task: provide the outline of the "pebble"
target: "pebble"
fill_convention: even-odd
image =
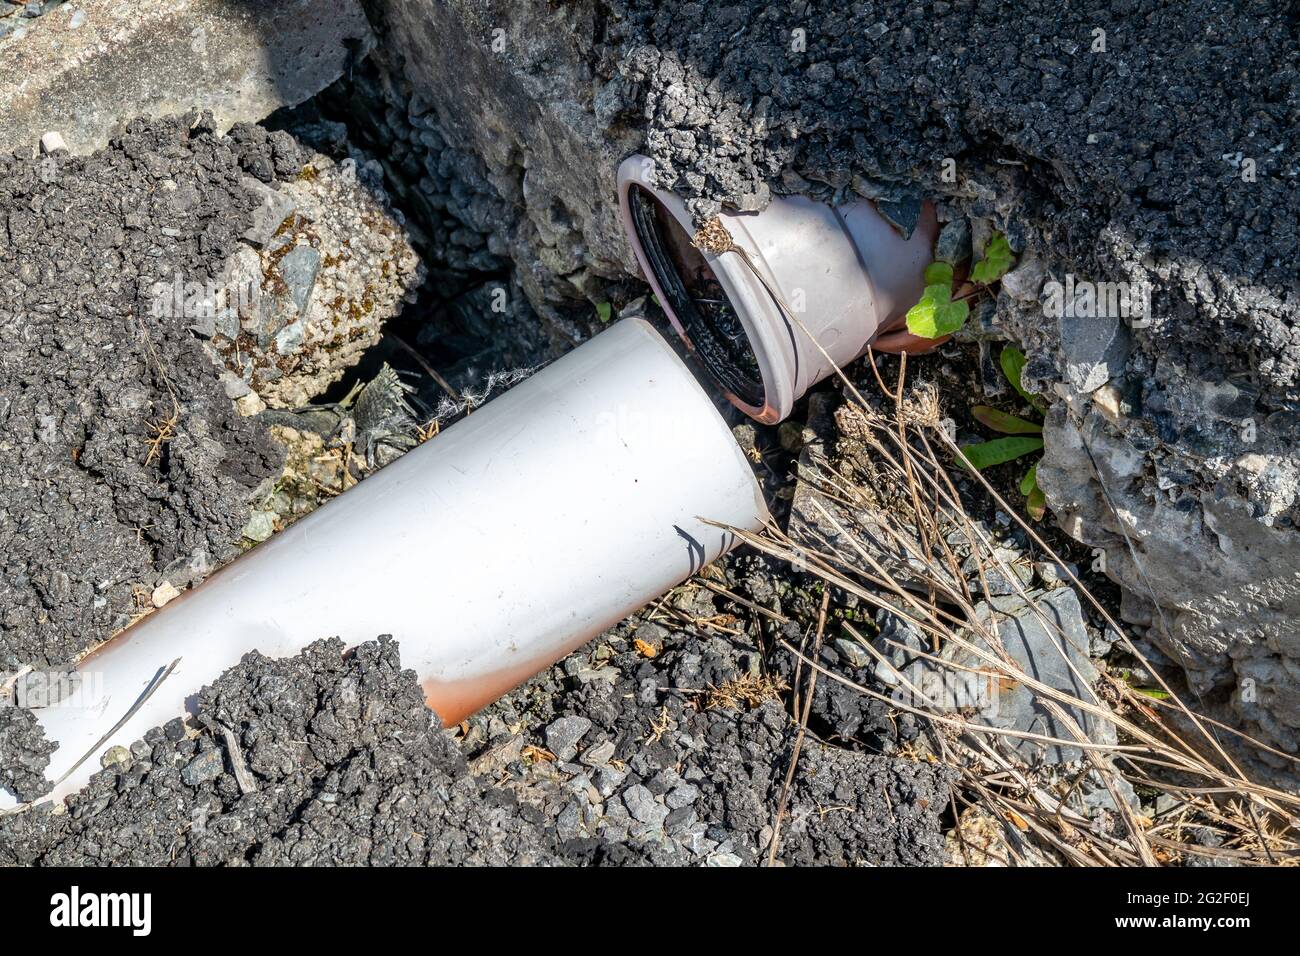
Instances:
[[[607,740],[589,747],[581,757],[579,763],[591,767],[600,767],[608,764],[609,760],[613,757],[616,749],[612,741]]]
[[[717,852],[710,855],[706,858],[705,865],[709,867],[739,867],[743,865],[743,860],[738,856],[732,853],[722,852]]]
[[[1077,576],[1078,570],[1076,565],[1069,563],[1063,566],[1053,561],[1042,561],[1034,563],[1034,570],[1045,584],[1055,587],[1064,585],[1069,579],[1069,575],[1066,570]]]
[[[628,773],[608,766],[598,768],[594,777],[593,783],[603,798],[610,798],[627,777]]]
[[[120,745],[116,745],[107,749],[101,757],[101,766],[106,769],[112,767],[123,768],[130,764],[132,756],[128,749]]]
[[[631,816],[638,821],[652,827],[662,826],[669,813],[668,808],[656,801],[650,791],[644,785],[638,784],[624,790],[622,797],[623,802]]]
[[[224,768],[223,754],[218,750],[214,749],[201,753],[186,765],[181,772],[182,782],[189,786],[197,786],[210,781],[221,775]]]
[[[264,411],[267,407],[264,401],[254,391],[249,394],[245,395],[236,400],[235,404],[238,412],[242,417],[250,417]]]
[[[181,592],[169,581],[162,581],[153,591],[151,597],[152,604],[157,608],[161,608],[172,600],[179,596]]]
[[[697,800],[700,795],[699,789],[690,783],[681,783],[674,788],[666,795],[665,802],[669,808],[674,810],[686,807]]]
[[[299,350],[303,345],[305,338],[305,328],[302,321],[298,320],[288,325],[277,333],[275,339],[276,350],[282,355],[289,355]]]
[[[576,756],[579,742],[592,726],[592,722],[588,718],[577,716],[570,716],[557,719],[547,726],[545,733],[547,747],[560,762],[569,762]]]
[[[245,177],[242,185],[262,201],[253,213],[251,226],[244,234],[243,238],[254,245],[265,248],[276,232],[295,211],[296,203],[292,195],[272,188],[250,177]]]
[[[851,666],[855,668],[867,667],[872,663],[873,659],[866,649],[857,641],[844,638],[837,638],[834,642],[835,649],[844,660]]]
[[[253,511],[242,532],[244,537],[255,542],[264,541],[274,533],[275,514],[267,511]]]
[[[955,266],[969,258],[971,253],[971,234],[969,220],[962,216],[945,224],[941,230],[936,241],[935,258],[940,261],[947,262]]]
[[[288,288],[288,293],[296,310],[296,315],[301,315],[304,311],[314,288],[321,261],[320,253],[310,245],[297,245],[281,259],[279,265],[280,277]]]
[[[181,718],[174,718],[163,725],[163,735],[165,739],[173,743],[178,742],[185,738],[186,734],[185,724]]]
[[[241,377],[227,370],[221,373],[220,380],[228,398],[235,400],[245,397],[251,393],[251,388]]]
[[[708,825],[702,822],[696,822],[686,827],[677,837],[678,842],[694,855],[699,856],[706,854],[716,848],[717,843],[707,837]]]
[[[67,152],[67,145],[62,135],[56,131],[49,131],[42,135],[40,139],[40,148],[42,155],[50,155],[58,151]]]

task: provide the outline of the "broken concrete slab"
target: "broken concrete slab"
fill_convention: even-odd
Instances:
[[[1088,657],[1089,639],[1078,597],[1071,587],[1045,591],[1028,592],[1035,608],[1025,605],[997,621],[998,638],[1013,662],[1030,678],[1086,702],[1098,702],[1090,687],[1099,675]],[[1001,678],[994,683],[997,691],[981,718],[989,725],[1068,740],[1075,739],[1074,734],[1046,708],[1038,693],[1019,681]],[[1043,744],[1026,738],[1007,742],[1023,756],[1049,763],[1069,763],[1082,757],[1079,748]],[[1093,743],[1116,743],[1115,726],[1075,707],[1061,706]],[[968,652],[958,650],[951,653],[957,663],[974,667],[989,666]],[[987,613],[986,605],[976,609]]]
[[[342,75],[353,56],[374,46],[369,25],[356,0],[287,0],[273,4],[243,4],[212,0],[145,0],[127,5],[106,0],[85,0],[63,6],[31,22],[22,38],[13,36],[0,48],[0,75],[7,79],[0,91],[0,152],[31,152],[46,133],[59,132],[72,153],[85,154],[103,146],[127,120],[142,115],[172,115],[198,108],[211,111],[222,132],[239,121],[257,122],[277,109],[306,101]]]

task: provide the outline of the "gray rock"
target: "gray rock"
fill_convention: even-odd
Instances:
[[[223,371],[220,376],[220,380],[227,397],[234,401],[251,393],[251,388],[244,379],[230,371]]]
[[[1071,573],[1077,577],[1080,571],[1076,565],[1067,562],[1065,566],[1053,561],[1034,562],[1033,568],[1042,582],[1049,587],[1063,586],[1069,582]],[[1067,568],[1070,574],[1065,573]]]
[[[955,266],[971,257],[971,235],[969,222],[964,215],[944,224],[937,238],[935,248],[935,259],[946,262]]]
[[[181,771],[182,782],[191,787],[199,786],[217,778],[223,772],[224,766],[223,754],[218,750],[214,749],[201,753],[187,764]]]
[[[609,766],[604,766],[597,769],[593,779],[594,784],[602,797],[609,799],[623,783],[628,775],[627,771],[619,770]]]
[[[982,579],[978,572],[979,560],[973,555],[963,563],[962,570],[967,579],[973,593],[994,596],[1012,595],[1029,587],[1034,572],[1018,552],[1005,548],[995,548],[994,554],[999,564],[986,559]]]
[[[601,767],[607,765],[609,761],[615,754],[615,744],[611,741],[605,740],[588,748],[581,756],[580,763],[590,767]]]
[[[295,321],[286,326],[277,333],[275,339],[276,351],[282,355],[289,355],[295,353],[302,347],[305,336],[305,330],[302,321]]]
[[[1061,347],[1065,361],[1065,371],[1072,386],[1080,393],[1089,394],[1123,373],[1129,355],[1130,339],[1128,329],[1120,316],[1067,317],[1063,315],[1058,321]]]
[[[669,813],[669,809],[661,803],[657,802],[652,793],[645,786],[638,784],[626,789],[621,795],[623,802],[629,813],[634,819],[651,827],[662,826]]]
[[[874,659],[870,654],[858,641],[846,638],[837,638],[834,642],[834,647],[841,657],[851,666],[855,668],[861,668],[869,666],[873,663]]]
[[[257,246],[266,246],[277,231],[294,212],[296,207],[295,199],[289,192],[278,190],[251,177],[243,177],[243,185],[259,199],[259,204],[253,215],[252,224],[243,237],[249,242]]]
[[[279,275],[287,287],[289,297],[292,302],[296,315],[301,315],[306,308],[315,285],[321,262],[320,253],[310,245],[303,244],[294,247],[279,261]]]
[[[702,822],[696,822],[686,827],[677,837],[678,842],[694,855],[702,856],[712,851],[718,844],[707,837],[708,825]]]
[[[1027,258],[1003,276],[1001,283],[1001,290],[1018,301],[1027,302],[1037,302],[1047,275],[1046,265],[1041,259]]]
[[[711,854],[706,858],[705,865],[709,867],[724,867],[731,868],[743,866],[743,860],[738,856],[733,853],[725,852],[716,852]]]
[[[690,783],[681,783],[668,792],[665,798],[666,805],[673,810],[686,807],[697,800],[700,795],[699,789]]]
[[[576,756],[579,742],[592,726],[592,722],[588,718],[579,716],[566,716],[553,721],[545,730],[546,747],[562,762],[570,761]]]
[[[1098,658],[1106,656],[1116,644],[1121,641],[1121,635],[1108,625],[1100,631],[1093,634],[1090,639],[1089,652],[1091,657]]]
[[[999,621],[998,636],[1007,653],[1024,672],[1036,680],[1085,701],[1097,703],[1090,686],[1098,674],[1088,657],[1089,639],[1077,594],[1069,587],[1049,591],[1030,592],[1039,612],[1023,606],[1013,617]],[[995,689],[996,709],[987,708],[979,719],[991,725],[1071,740],[1074,735],[1050,713],[1033,691],[1023,684],[997,680],[988,686]],[[1065,763],[1081,758],[1082,750],[1056,745],[1044,745],[1034,741],[1021,739],[1007,742],[1028,759],[1040,759],[1049,763]],[[1079,709],[1062,705],[1092,742],[1115,743],[1115,724],[1099,719]],[[958,650],[947,653],[954,661],[982,667],[977,656]]]
[[[1146,637],[1181,668],[1207,715],[1232,723],[1286,752],[1300,751],[1300,699],[1294,691],[1300,652],[1295,622],[1300,619],[1300,557],[1294,527],[1266,526],[1256,516],[1256,506],[1226,481],[1206,482],[1187,480],[1163,491],[1147,478],[1150,453],[1139,447],[1147,426],[1125,422],[1116,427],[1094,408],[1078,421],[1063,407],[1048,413],[1044,433],[1047,451],[1037,475],[1060,522],[1069,534],[1094,546],[1098,563],[1104,552],[1104,573],[1123,588],[1121,611],[1124,620],[1146,628]],[[1294,771],[1253,747],[1234,754],[1260,773],[1278,774],[1282,782],[1294,781]],[[1285,438],[1271,436],[1262,421],[1254,448],[1284,447]],[[1202,413],[1197,428],[1203,433],[1214,433],[1219,413],[1212,408]],[[1135,557],[1121,531],[1134,537],[1140,528],[1140,550]]]
[[[910,238],[918,223],[922,209],[922,198],[919,193],[908,193],[897,201],[882,200],[876,203],[876,208],[885,219],[906,239]]]
[[[274,523],[277,517],[275,513],[262,510],[258,510],[250,513],[249,519],[243,530],[243,536],[251,541],[258,542],[264,541],[274,533]]]

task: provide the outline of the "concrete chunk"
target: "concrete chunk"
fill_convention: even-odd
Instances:
[[[31,22],[24,36],[12,36],[0,48],[0,151],[32,151],[46,131],[60,130],[71,152],[82,155],[104,145],[129,119],[142,115],[172,115],[198,108],[211,110],[221,131],[240,121],[257,122],[281,107],[303,103],[342,75],[354,48],[361,53],[374,45],[369,26],[357,0],[287,0],[265,4],[233,4],[223,0],[147,0],[126,4],[108,0],[84,0],[76,5],[66,4]]]

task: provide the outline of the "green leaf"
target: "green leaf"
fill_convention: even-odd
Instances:
[[[1047,509],[1045,495],[1041,488],[1035,484],[1026,501],[1026,511],[1034,521],[1040,521],[1044,516]]]
[[[920,301],[907,312],[907,326],[910,332],[924,338],[937,338],[954,333],[963,325],[969,313],[969,307],[965,301],[951,302],[951,284],[936,283],[926,286]]]
[[[926,286],[941,284],[951,287],[953,278],[953,265],[943,261],[935,261],[926,267],[924,274],[924,281]]]
[[[599,318],[602,323],[608,323],[612,315],[612,305],[608,302],[596,303],[596,310]]]
[[[978,421],[994,431],[1005,434],[1040,434],[1042,430],[1042,425],[985,405],[978,405],[971,408],[972,416]]]
[[[994,233],[985,248],[983,258],[972,267],[970,277],[973,281],[984,284],[989,284],[1001,278],[1010,268],[1013,262],[1013,255],[1006,236],[1001,233]]]
[[[1165,700],[1170,699],[1171,695],[1164,691],[1157,688],[1139,687],[1135,687],[1134,690],[1138,693],[1153,699],[1160,700]]]
[[[1036,472],[1039,463],[1035,463],[1021,480],[1019,488],[1021,494],[1027,496],[1031,494],[1034,489],[1038,487],[1037,483]]]
[[[1026,511],[1034,521],[1041,520],[1045,514],[1047,509],[1045,495],[1037,481],[1037,469],[1039,462],[1036,462],[1022,479],[1019,486],[1022,494],[1026,496]]]
[[[1040,411],[1044,411],[1044,404],[1039,397],[1025,389],[1022,383],[1022,377],[1023,369],[1027,361],[1025,354],[1012,346],[1005,346],[1002,351],[1000,357],[1000,364],[1005,376],[1016,391],[1025,401]]]
[[[979,470],[1012,461],[1025,455],[1041,449],[1043,445],[1042,439],[1037,437],[1021,437],[1017,436],[995,439],[961,447],[964,463]]]

